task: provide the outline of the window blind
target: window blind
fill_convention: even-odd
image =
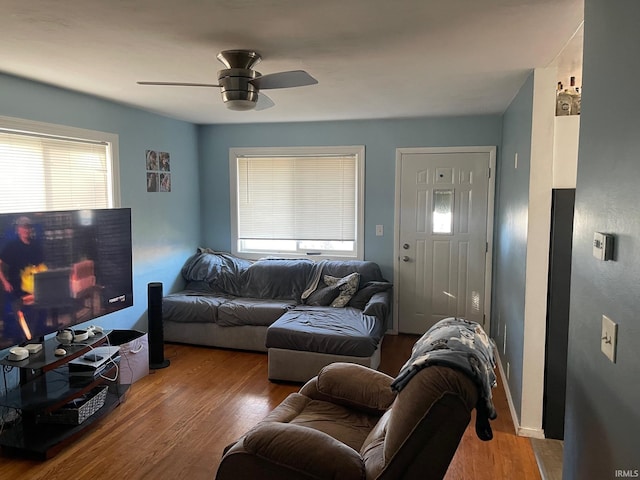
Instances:
[[[0,130],[0,206],[0,212],[74,209],[83,208],[110,208],[111,183],[108,159],[109,147],[108,143],[65,138],[5,130]]]
[[[238,239],[305,240],[353,241],[356,237],[357,179],[356,155],[340,156],[270,157],[252,157],[238,158]]]

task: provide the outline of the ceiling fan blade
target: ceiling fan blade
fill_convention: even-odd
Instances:
[[[294,70],[264,75],[249,81],[251,83],[259,89],[270,89],[287,88],[311,85],[319,83],[318,81],[305,71],[301,70]]]
[[[276,105],[275,104],[272,99],[265,94],[261,92],[259,92],[258,100],[257,101],[254,110],[258,111],[267,109],[272,107]]]
[[[136,83],[140,85],[161,86],[178,86],[201,87],[220,87],[220,85],[216,84],[191,83],[173,82],[155,82],[143,81],[139,81]]]

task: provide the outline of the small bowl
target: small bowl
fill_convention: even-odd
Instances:
[[[78,330],[74,331],[74,342],[79,342],[87,340],[89,336],[88,332],[85,330]]]

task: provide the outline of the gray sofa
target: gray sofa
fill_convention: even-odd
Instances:
[[[322,367],[336,361],[351,362],[377,369],[380,359],[380,346],[390,318],[391,304],[391,284],[384,279],[377,264],[369,261],[313,261],[309,259],[264,259],[252,262],[225,253],[200,248],[182,267],[185,289],[163,297],[164,337],[165,341],[256,351],[268,352],[269,379],[304,382],[315,376]]]

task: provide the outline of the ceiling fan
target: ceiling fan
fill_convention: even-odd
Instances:
[[[218,71],[218,84],[211,84],[176,82],[164,82],[142,81],[136,82],[140,85],[167,86],[214,87],[220,87],[223,101],[229,109],[243,111],[255,109],[262,110],[274,106],[274,102],[260,90],[297,87],[316,84],[319,82],[304,70],[295,70],[263,75],[252,68],[262,59],[258,52],[247,50],[227,50],[219,53],[216,58],[228,68]]]

